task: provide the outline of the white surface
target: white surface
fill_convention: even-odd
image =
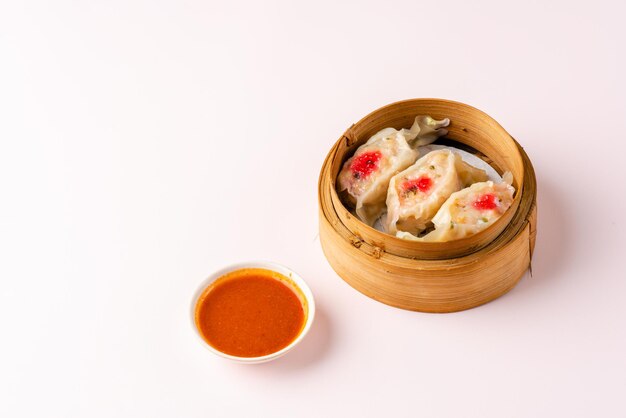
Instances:
[[[0,255],[0,417],[410,416],[451,417],[625,416],[626,360],[624,142],[626,105],[623,2],[466,2],[342,3],[153,1],[4,2],[0,3]],[[345,129],[371,110],[396,100],[414,97],[442,97],[469,103],[489,113],[521,142],[534,162],[539,182],[539,233],[532,271],[513,291],[487,306],[456,314],[432,315],[396,310],[364,297],[339,279],[325,262],[317,237],[317,176],[326,152]],[[300,347],[276,362],[257,366],[235,365],[213,356],[196,342],[188,320],[188,302],[199,282],[217,268],[247,259],[270,259],[295,269],[309,282],[318,302],[317,322]]]
[[[216,355],[235,362],[246,364],[258,364],[276,360],[292,350],[305,338],[314,322],[315,314],[315,302],[314,297],[309,287],[302,277],[292,270],[282,265],[271,262],[261,261],[254,261],[229,265],[213,273],[198,286],[192,298],[190,305],[190,322],[200,344]],[[305,313],[306,322],[301,331],[291,343],[279,351],[262,356],[254,357],[240,357],[222,352],[210,345],[204,338],[196,325],[196,310],[199,299],[208,287],[217,280],[229,273],[242,269],[248,269],[251,268],[257,268],[274,271],[292,280],[288,284],[292,290],[300,289],[300,295],[298,297],[303,305],[306,306]],[[211,289],[211,294],[215,291]]]

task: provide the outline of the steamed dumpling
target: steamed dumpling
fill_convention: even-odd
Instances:
[[[417,116],[414,123],[410,129],[397,130],[393,128],[386,128],[373,135],[367,142],[358,148],[353,156],[345,162],[338,177],[338,192],[345,192],[349,202],[355,206],[357,216],[368,225],[373,225],[376,220],[385,210],[385,202],[387,191],[391,177],[413,164],[419,155],[416,147],[432,143],[436,138],[447,134],[447,130],[441,129],[449,124],[449,119],[438,121],[428,116]]]
[[[475,234],[493,224],[512,205],[515,189],[511,186],[512,180],[512,174],[507,172],[503,177],[504,181],[495,185],[492,181],[476,183],[469,187],[454,193],[449,197],[436,214],[432,221],[436,229],[420,239],[406,232],[399,232],[395,235],[402,238],[427,242],[439,242],[455,240]]]
[[[413,165],[391,178],[388,190],[386,202],[388,212],[386,222],[387,231],[392,234],[402,231],[417,235],[426,228],[442,205],[451,194],[471,184],[487,180],[487,175],[485,171],[474,167],[464,162],[459,155],[447,149],[441,149],[429,153],[422,157]]]

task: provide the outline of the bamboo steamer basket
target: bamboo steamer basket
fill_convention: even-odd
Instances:
[[[412,99],[391,104],[374,111],[349,128],[338,140],[328,154],[322,166],[318,187],[320,226],[320,239],[325,256],[338,275],[355,289],[376,300],[392,306],[410,310],[439,313],[460,311],[484,304],[502,295],[514,287],[530,266],[536,235],[536,178],[531,162],[521,146],[493,119],[486,114],[466,104],[440,99]],[[452,145],[469,151],[487,162],[501,174],[510,170],[516,191],[512,205],[499,220],[481,232],[463,239],[441,243],[428,243],[403,240],[376,230],[363,223],[344,206],[336,190],[336,178],[345,161],[373,134],[386,127],[409,128],[417,115],[429,115],[436,119],[450,118],[447,137],[436,142]]]

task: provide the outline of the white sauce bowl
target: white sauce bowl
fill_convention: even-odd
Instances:
[[[286,267],[275,263],[259,261],[234,264],[215,272],[202,282],[194,293],[191,303],[191,322],[194,332],[201,342],[203,346],[216,355],[236,362],[248,364],[255,364],[267,362],[280,357],[294,348],[305,337],[312,325],[315,315],[315,304],[312,292],[306,283],[297,273]],[[228,273],[245,268],[257,268],[264,269],[276,272],[290,279],[299,289],[306,300],[308,310],[304,327],[298,335],[290,344],[278,351],[267,355],[256,357],[242,357],[230,355],[222,352],[213,347],[204,339],[196,325],[195,321],[196,307],[198,301],[205,289],[218,279]]]

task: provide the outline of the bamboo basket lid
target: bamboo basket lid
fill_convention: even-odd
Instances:
[[[320,217],[320,238],[325,255],[333,268],[349,284],[366,295],[387,304],[406,309],[430,312],[451,312],[470,308],[490,301],[511,289],[529,267],[536,234],[536,181],[533,167],[522,147],[495,121],[484,113],[468,105],[441,99],[412,99],[388,105],[371,113],[347,130],[334,145],[323,164],[318,185]],[[427,243],[402,240],[369,227],[353,216],[340,200],[336,190],[335,181],[342,164],[356,149],[378,130],[390,126],[398,129],[410,126],[417,114],[426,114],[438,119],[446,117],[451,120],[448,138],[472,149],[501,173],[508,170],[513,173],[516,192],[513,204],[501,218],[488,228],[473,236],[460,240],[443,243]]]

